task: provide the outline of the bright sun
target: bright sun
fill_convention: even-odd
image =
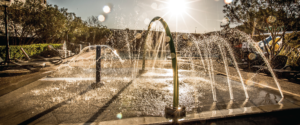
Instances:
[[[161,17],[163,18],[168,15],[170,15],[169,19],[170,18],[173,18],[173,20],[175,16],[176,19],[174,21],[176,22],[176,31],[177,29],[177,24],[180,17],[183,21],[186,27],[187,27],[187,25],[184,17],[188,16],[189,17],[196,22],[202,27],[205,29],[206,29],[201,23],[192,16],[189,13],[190,10],[195,10],[201,12],[206,12],[201,10],[195,9],[189,6],[192,3],[198,2],[203,0],[155,0],[164,4],[161,5],[166,5],[162,7],[158,7],[161,8],[158,10],[165,10],[166,8],[166,13],[162,16]],[[157,4],[155,2],[153,5],[153,8],[157,8]]]
[[[167,6],[168,4],[168,7],[169,11],[173,14],[177,14],[175,15],[181,14],[186,12],[187,6],[186,8],[187,2],[184,0],[169,0]]]

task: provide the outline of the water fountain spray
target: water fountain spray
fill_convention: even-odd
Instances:
[[[92,47],[96,47],[96,82],[91,85],[93,89],[94,88],[98,88],[104,85],[101,81],[101,48],[103,47],[111,49],[111,50],[119,59],[122,64],[124,63],[122,62],[124,62],[116,52],[114,49],[107,45],[96,45],[94,46],[90,46],[85,48],[84,50],[87,50],[91,48]],[[72,58],[71,62],[73,60]]]
[[[183,106],[179,106],[179,86],[178,73],[178,69],[176,51],[175,47],[170,30],[166,22],[160,17],[156,17],[152,19],[148,27],[148,29],[146,34],[146,38],[144,41],[143,56],[143,60],[142,69],[140,72],[140,73],[144,73],[146,71],[145,68],[146,45],[146,41],[153,22],[158,21],[160,21],[164,28],[165,28],[166,35],[169,39],[170,38],[168,42],[169,42],[170,49],[171,53],[172,62],[173,76],[173,82],[174,86],[173,93],[173,106],[167,106],[165,109],[165,113],[166,117],[175,118],[173,117],[177,118],[184,117],[186,113],[185,111],[185,107]]]

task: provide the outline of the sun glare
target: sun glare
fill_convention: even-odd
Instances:
[[[181,14],[186,12],[186,7],[187,9],[186,4],[188,3],[184,0],[169,0],[168,3],[168,7],[169,11],[173,14]]]
[[[234,1],[232,0],[224,0],[225,3],[228,4],[232,3]]]
[[[189,17],[198,23],[202,28],[206,29],[205,27],[192,16],[189,13],[190,10],[195,10],[199,12],[206,12],[201,10],[192,8],[190,5],[191,4],[202,0],[155,0],[164,4],[159,4],[161,5],[165,5],[167,6],[159,7],[160,9],[158,10],[163,10],[163,12],[166,8],[165,14],[162,16],[161,17],[163,18],[168,15],[171,16],[168,18],[173,18],[173,19],[172,19],[176,24],[176,32],[177,30],[178,22],[180,19],[178,18],[182,18],[181,19],[187,28],[187,26],[185,20],[185,16],[187,16]],[[154,9],[155,9],[157,4],[153,4],[150,6]],[[174,19],[174,16],[176,18]]]

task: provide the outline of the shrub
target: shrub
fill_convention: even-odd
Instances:
[[[52,45],[54,48],[58,48],[62,46],[62,44],[32,44],[30,45],[12,45],[8,46],[10,47],[10,58],[13,59],[21,59],[25,57],[25,56],[22,51],[21,48],[21,46],[28,55],[29,56],[31,56],[39,54],[44,51],[47,47],[48,45]],[[3,59],[5,59],[6,53],[6,46],[0,46],[0,57]]]

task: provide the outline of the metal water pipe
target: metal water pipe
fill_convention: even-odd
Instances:
[[[99,84],[101,81],[101,46],[97,46],[96,49],[96,84]]]
[[[169,37],[169,43],[171,55],[172,60],[173,78],[174,89],[173,92],[173,111],[178,113],[178,110],[186,112],[185,111],[185,107],[180,107],[179,104],[179,86],[178,73],[178,69],[177,60],[176,51],[172,36],[169,28],[167,24],[163,19],[164,18],[158,17],[156,17],[152,19],[148,27],[148,29],[146,33],[146,37],[144,40],[143,57],[142,72],[146,71],[145,70],[145,64],[146,48],[146,44],[147,38],[153,22],[158,21],[160,21],[164,28],[166,33],[166,36]],[[167,107],[166,109],[166,115],[167,113]],[[176,114],[175,116],[177,116]]]
[[[91,87],[95,89],[98,88],[99,88],[104,85],[101,81],[101,46],[96,46],[96,82],[92,84],[91,83]]]

